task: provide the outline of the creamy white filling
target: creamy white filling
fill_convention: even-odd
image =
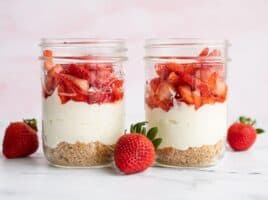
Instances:
[[[177,149],[184,150],[188,149],[190,147],[200,147],[204,145],[211,145],[216,144],[219,140],[223,139],[226,133],[227,125],[227,108],[226,103],[217,103],[209,105],[205,105],[201,106],[198,110],[195,110],[194,106],[190,106],[184,103],[179,103],[175,105],[167,112],[159,108],[150,109],[146,104],[145,108],[146,112],[146,118],[149,123],[149,127],[157,126],[159,130],[159,135],[163,140],[159,148],[168,147],[173,147]]]
[[[119,137],[124,133],[124,105],[123,100],[112,103],[96,104],[89,104],[82,102],[78,102],[70,101],[65,104],[61,104],[61,103],[56,90],[53,95],[43,100],[43,137],[45,145],[46,145],[52,148],[56,147],[59,142],[67,142],[73,144],[77,142],[88,142],[99,141],[105,144],[114,144]]]

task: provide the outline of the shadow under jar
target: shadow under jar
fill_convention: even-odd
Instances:
[[[42,62],[42,84],[43,98],[42,131],[44,152],[47,159],[52,165],[64,167],[99,167],[111,165],[115,141],[124,133],[124,76],[122,64],[126,59],[125,54],[126,50],[124,40],[77,39],[42,39],[41,44],[42,56],[40,57]]]
[[[196,39],[170,39],[164,40],[150,39],[146,41],[146,55],[145,59],[146,63],[146,77],[145,106],[146,118],[149,127],[157,126],[159,130],[159,135],[163,140],[157,151],[157,164],[169,167],[198,167],[214,165],[222,156],[224,151],[224,143],[227,126],[227,85],[225,80],[226,58],[226,41],[215,41]]]

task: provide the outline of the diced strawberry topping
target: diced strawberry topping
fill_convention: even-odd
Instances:
[[[200,91],[196,90],[192,92],[194,104],[196,109],[198,109],[202,104],[202,100],[201,96]]]
[[[184,65],[176,63],[167,63],[167,65],[166,65],[168,70],[171,71],[178,73],[183,73],[185,69]]]
[[[197,88],[199,89],[202,96],[202,97],[206,97],[210,96],[211,93],[208,87],[208,85],[201,83],[200,86],[199,84]]]
[[[159,63],[161,64],[156,64],[155,67],[157,75],[163,80],[165,80],[168,76],[170,72],[170,70],[168,69],[166,64],[165,64]]]
[[[171,72],[168,77],[167,80],[170,84],[175,85],[179,84],[181,80],[180,79],[179,74],[178,76],[175,72]]]
[[[216,82],[216,86],[214,91],[213,91],[217,98],[220,102],[224,102],[225,99],[227,95],[227,86],[224,81],[220,80],[217,80]]]
[[[56,64],[55,66],[50,69],[47,73],[44,78],[43,93],[45,98],[53,94],[54,91],[57,85],[56,78],[57,75],[63,70],[61,66],[61,65]]]
[[[207,81],[209,89],[212,90],[214,90],[216,86],[217,78],[217,73],[215,72],[211,74]]]
[[[117,87],[113,88],[113,93],[114,101],[118,100],[123,98],[124,92],[123,94],[122,88],[118,88]]]
[[[158,88],[160,83],[161,83],[161,79],[159,78],[153,78],[150,82],[150,86],[153,91],[155,92]]]
[[[193,96],[191,90],[192,89],[188,86],[179,86],[178,91],[183,100],[188,104],[194,104],[194,101]]]
[[[196,110],[205,104],[212,104],[216,102],[224,102],[227,95],[227,88],[224,77],[223,63],[219,62],[201,60],[189,63],[175,63],[173,62],[156,64],[155,68],[157,76],[149,81],[146,95],[146,104],[152,108],[161,108],[167,112],[173,105],[173,101],[180,101],[190,105],[194,105]],[[200,51],[199,57],[217,56],[221,56],[221,52],[219,50],[215,49],[210,52],[208,47]]]
[[[158,85],[158,79],[152,79],[150,83],[151,87],[151,90],[148,91],[149,95],[147,99],[146,97],[146,101],[149,106],[153,108],[159,107],[166,111],[168,111],[173,105],[173,99],[172,97],[175,93],[174,89],[170,83],[166,82],[160,82]]]
[[[50,50],[44,50],[43,52],[43,56],[48,57],[52,57],[53,56],[53,52]]]
[[[88,80],[90,75],[90,69],[87,65],[81,64],[70,64],[66,70],[68,74],[70,74],[78,78],[79,78],[83,79]]]
[[[166,111],[169,111],[170,109],[173,105],[173,100],[171,99],[167,99],[165,100],[160,102],[159,107],[160,105],[160,108]]]
[[[43,90],[44,96],[45,98],[53,94],[54,91],[56,87],[56,82],[54,77],[49,76],[45,76],[44,84],[43,86]]]
[[[60,98],[62,104],[64,104],[68,102],[71,98],[71,97],[75,95],[76,94],[72,93],[73,92],[69,89],[68,88],[63,81],[59,80],[58,83],[58,94]]]
[[[215,49],[211,52],[210,52],[208,56],[221,56],[221,52],[219,50]]]
[[[73,89],[81,92],[82,93],[88,94],[87,93],[89,89],[88,81],[81,79],[71,75],[65,74],[60,74],[56,77],[62,81],[68,86]]]
[[[123,85],[124,81],[120,78],[116,77],[112,64],[108,63],[91,63],[86,63],[58,64],[54,65],[50,70],[45,73],[45,78],[43,90],[45,99],[46,98],[51,95],[56,88],[58,89],[58,94],[62,104],[66,103],[70,100],[80,102],[84,102],[89,104],[98,103],[98,104],[105,103],[111,103],[122,99],[124,95],[123,90]],[[90,56],[80,59],[94,59]],[[49,51],[45,54],[49,56]]]
[[[156,94],[159,98],[160,101],[162,101],[170,99],[174,93],[174,88],[173,90],[172,85],[167,82],[161,82],[157,90],[156,89]]]
[[[200,57],[207,56],[208,56],[209,50],[209,48],[204,48],[200,53],[199,55]]]

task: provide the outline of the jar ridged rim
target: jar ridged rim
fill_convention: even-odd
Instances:
[[[188,45],[193,45],[191,46],[197,45],[195,46],[202,45],[211,45],[215,46],[222,45],[229,45],[228,40],[224,39],[214,39],[196,38],[168,38],[164,39],[158,38],[150,38],[145,40],[145,48],[165,48],[177,46]]]

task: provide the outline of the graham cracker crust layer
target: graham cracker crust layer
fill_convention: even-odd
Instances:
[[[97,141],[98,142],[84,143],[79,142],[72,144],[66,142],[62,142],[58,144],[56,148],[51,148],[47,146],[44,146],[44,150],[46,157],[51,164],[60,166],[73,167],[94,167],[106,165],[111,164],[113,159],[114,145],[106,145],[101,143]]]
[[[157,150],[157,157],[156,161],[161,165],[173,166],[178,167],[199,167],[213,165],[221,156],[224,148],[224,144],[223,140],[220,140],[220,141],[213,145],[204,145],[200,147],[191,147],[186,150],[181,150],[171,147],[167,147],[160,149]]]

